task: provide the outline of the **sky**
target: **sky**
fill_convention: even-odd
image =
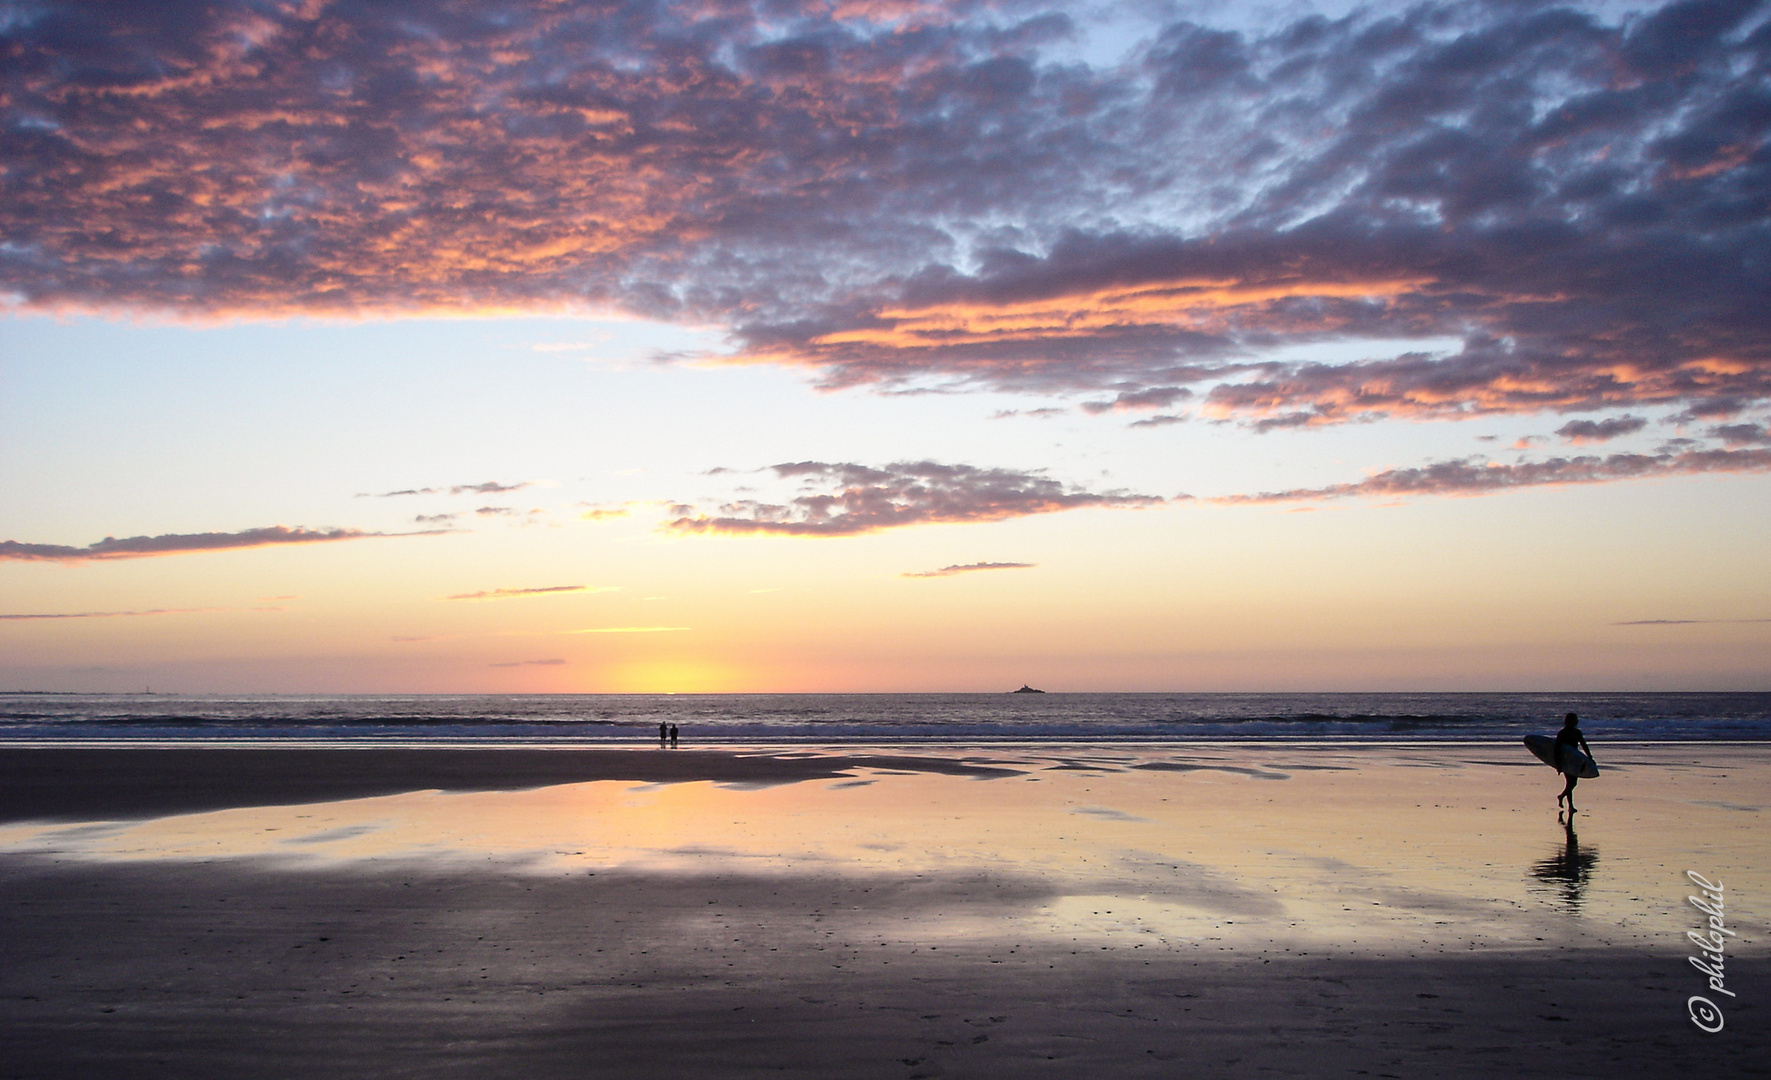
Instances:
[[[427,692],[1127,691],[1771,689],[1771,3],[1759,2],[1378,4],[818,0],[580,3],[569,0],[167,0],[160,3],[0,1],[0,691]]]

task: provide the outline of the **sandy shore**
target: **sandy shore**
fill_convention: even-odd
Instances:
[[[1091,747],[853,751],[1,750],[0,861],[8,961],[0,971],[0,1076],[882,1076],[1727,1076],[1771,1073],[1762,988],[1770,875],[1761,829],[1771,803],[1771,748],[1628,747],[1606,753],[1573,837],[1555,819],[1553,775],[1513,748]],[[1686,1018],[1687,997],[1708,991],[1690,964],[1687,868],[1726,882],[1739,951],[1730,954],[1725,1030],[1706,1036]]]

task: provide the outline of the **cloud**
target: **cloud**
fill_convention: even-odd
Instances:
[[[780,479],[801,481],[809,491],[782,504],[744,500],[723,504],[716,515],[699,514],[686,505],[671,508],[681,515],[660,527],[671,532],[733,535],[762,534],[813,536],[849,536],[914,525],[984,522],[1085,507],[1145,507],[1165,501],[1157,497],[1121,491],[1094,493],[1034,473],[929,462],[901,462],[877,468],[856,464],[807,461],[772,466]]]
[[[1171,386],[1159,386],[1121,392],[1113,400],[1084,402],[1080,407],[1083,411],[1093,414],[1116,411],[1153,410],[1168,408],[1179,401],[1192,396],[1192,392],[1186,388]]]
[[[1481,495],[1534,486],[1598,483],[1645,478],[1714,473],[1745,473],[1771,471],[1771,450],[1727,450],[1709,449],[1668,452],[1650,455],[1623,453],[1602,457],[1582,456],[1508,465],[1477,458],[1443,461],[1416,468],[1386,470],[1358,482],[1303,489],[1219,497],[1208,501],[1226,504],[1263,504],[1377,496]]]
[[[488,666],[499,668],[510,668],[536,666],[558,666],[566,664],[566,660],[558,658],[549,658],[547,659],[539,659],[493,663]]]
[[[219,608],[194,608],[192,609],[155,609],[140,611],[84,612],[72,613],[20,614],[0,614],[0,620],[10,621],[52,620],[131,617],[179,614],[210,613],[227,610]]]
[[[559,586],[508,589],[502,588],[492,590],[452,595],[443,598],[447,600],[481,600],[502,599],[551,594],[593,592],[613,591],[614,587],[600,587],[594,588],[583,585],[563,585]]]
[[[194,552],[338,541],[389,536],[436,535],[437,531],[410,533],[385,533],[346,529],[311,530],[301,527],[272,526],[232,533],[170,534],[119,539],[111,537],[85,547],[0,541],[0,560],[81,562],[136,558]]]
[[[581,519],[592,521],[611,520],[626,517],[631,514],[631,504],[626,504],[614,506],[600,506],[581,504],[589,506],[578,515]]]
[[[1726,445],[1733,446],[1760,444],[1771,444],[1771,431],[1764,425],[1753,423],[1741,423],[1729,425],[1721,425],[1711,428],[1708,433],[1710,437],[1722,440]]]
[[[1648,424],[1644,418],[1626,415],[1598,421],[1586,420],[1569,421],[1554,432],[1567,441],[1578,444],[1602,442],[1639,431]]]
[[[654,633],[688,631],[690,627],[670,626],[625,626],[619,627],[592,628],[562,632],[573,635],[610,633],[615,634],[640,633]]]
[[[1044,407],[1035,409],[1019,410],[999,410],[991,414],[990,419],[1006,419],[1018,416],[1023,416],[1047,419],[1064,415],[1068,410],[1055,407]]]
[[[906,572],[900,576],[908,578],[932,578],[952,576],[965,573],[980,571],[1009,569],[1034,568],[1037,564],[1014,562],[980,562],[969,564],[957,564],[946,566],[937,570],[922,572]]]
[[[1756,624],[1771,623],[1771,619],[1759,618],[1761,619],[1649,619],[1614,622],[1612,626],[1668,626],[1718,624]]]
[[[494,494],[518,491],[536,485],[533,481],[520,482],[515,484],[504,484],[494,481],[473,484],[465,484],[442,487],[411,488],[378,493],[361,493],[356,497],[387,498],[422,495],[434,495],[445,494],[455,496],[466,494]]]
[[[1126,395],[1186,388],[1204,416],[1271,427],[1546,410],[1574,413],[1664,405],[1720,420],[1771,396],[1771,264],[1765,260],[1771,129],[1764,88],[1771,37],[1750,0],[1683,0],[1645,9],[1444,0],[1288,17],[1233,31],[1174,16],[1113,64],[1077,60],[1078,20],[1062,6],[1023,3],[563,5],[542,0],[414,0],[394,6],[194,0],[107,6],[39,0],[7,19],[0,87],[0,290],[27,307],[151,311],[220,317],[318,313],[594,309],[729,328],[733,357],[800,365],[825,384],[909,388],[925,383]],[[1323,341],[1370,343],[1365,358],[1339,364],[1292,359]]]

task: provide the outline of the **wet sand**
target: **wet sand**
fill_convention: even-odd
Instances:
[[[561,751],[347,751],[356,779],[388,783],[357,799],[250,783],[219,807],[213,775],[249,777],[327,764],[290,750],[225,751],[246,757],[183,760],[182,776],[210,776],[202,800],[169,817],[155,785],[179,751],[105,751],[93,774],[142,773],[110,794],[0,826],[0,889],[8,959],[0,973],[0,1076],[881,1076],[1572,1076],[1761,1075],[1771,1070],[1763,1002],[1768,871],[1761,822],[1771,810],[1771,748],[1611,747],[1600,780],[1581,784],[1584,812],[1572,843],[1554,816],[1555,777],[1515,748],[1081,747],[854,751],[586,751],[550,764],[503,756]],[[1726,882],[1741,944],[1730,960],[1725,1030],[1705,1036],[1686,1017],[1686,998],[1706,992],[1683,935],[1697,925],[1686,868]],[[81,768],[81,750],[4,750],[0,777]],[[41,806],[42,790],[7,807]]]

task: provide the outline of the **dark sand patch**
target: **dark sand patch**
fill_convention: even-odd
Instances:
[[[1020,775],[1016,770],[947,757],[876,754],[808,756],[718,750],[407,748],[328,749],[306,748],[74,748],[0,747],[0,821],[138,818],[251,806],[285,805],[362,798],[433,789],[456,791],[518,790],[599,780],[668,783],[710,781],[754,787],[827,779],[850,779],[859,769],[934,773],[984,779]]]
[[[19,1078],[592,1077],[1261,1077],[1637,1077],[1766,1075],[1769,1060],[1763,1005],[1742,997],[1721,1036],[1699,1034],[1684,1016],[1693,981],[1676,951],[1623,949],[1476,952],[1451,946],[1380,957],[1269,942],[1240,945],[1154,938],[1134,944],[1015,935],[1016,918],[1051,896],[1038,878],[965,874],[916,880],[833,875],[665,876],[613,871],[543,876],[385,866],[289,871],[249,864],[56,864],[40,857],[6,856],[0,866],[9,962],[0,970],[0,1075]],[[930,935],[931,924],[977,918],[997,926],[989,935]]]

